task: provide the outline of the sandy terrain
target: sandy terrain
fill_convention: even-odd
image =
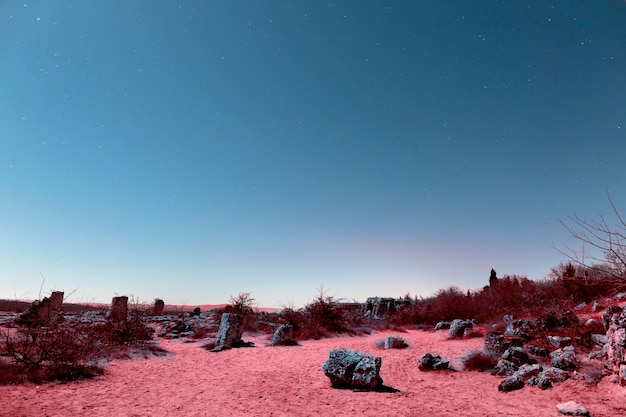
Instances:
[[[482,348],[483,339],[446,340],[445,333],[413,331],[398,333],[384,331],[363,337],[345,337],[303,342],[299,347],[268,347],[268,337],[244,335],[244,340],[254,342],[257,346],[213,353],[200,348],[202,343],[183,343],[179,341],[161,341],[161,346],[173,353],[169,357],[115,361],[109,364],[107,374],[95,380],[63,384],[33,385],[0,387],[1,416],[223,416],[342,416],[351,415],[374,416],[525,416],[560,416],[555,407],[557,403],[573,400],[587,407],[594,417],[614,417],[626,414],[626,388],[610,383],[606,377],[597,388],[585,387],[571,380],[545,391],[532,387],[508,393],[499,392],[497,388],[500,378],[477,372],[420,372],[416,362],[428,351],[439,354],[449,359],[460,358],[466,350]],[[349,348],[383,357],[381,374],[385,384],[398,392],[357,392],[333,389],[321,369],[332,348]],[[400,335],[411,347],[403,350],[380,350],[375,344],[390,335]]]

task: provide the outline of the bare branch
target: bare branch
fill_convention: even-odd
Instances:
[[[597,219],[586,220],[576,216],[570,217],[570,224],[560,221],[561,225],[576,239],[581,242],[581,250],[575,250],[567,246],[562,249],[555,248],[559,252],[567,257],[573,263],[587,267],[592,267],[597,270],[617,278],[626,279],[626,223],[616,207],[607,189],[607,195],[611,209],[618,223],[616,227],[611,226],[603,214],[599,214]],[[593,254],[589,255],[584,251],[586,246],[599,250],[603,256]]]

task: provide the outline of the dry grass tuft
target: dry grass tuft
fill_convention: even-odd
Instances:
[[[472,371],[486,372],[492,369],[497,363],[497,359],[495,356],[489,355],[482,351],[472,351],[465,356],[462,360],[465,369]]]

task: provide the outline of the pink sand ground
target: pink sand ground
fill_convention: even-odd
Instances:
[[[560,416],[555,404],[573,400],[587,407],[594,417],[613,417],[626,415],[626,388],[610,383],[606,377],[598,387],[590,388],[571,380],[545,391],[532,387],[508,393],[499,392],[497,388],[500,378],[477,372],[420,372],[416,362],[428,351],[452,359],[452,365],[469,350],[482,348],[483,339],[447,340],[442,332],[409,331],[405,333],[382,331],[361,337],[343,337],[304,342],[296,347],[269,347],[267,336],[244,335],[244,340],[254,342],[257,346],[213,353],[200,348],[202,343],[183,343],[179,341],[161,341],[161,346],[173,353],[167,357],[115,361],[109,364],[107,374],[94,380],[70,383],[56,383],[40,386],[32,385],[0,387],[0,416],[235,416],[448,416],[452,417],[467,416]],[[381,375],[386,386],[394,388],[399,392],[357,392],[333,389],[321,369],[333,348],[353,349],[383,357]],[[381,350],[375,345],[389,335],[401,335],[411,346],[403,350]]]

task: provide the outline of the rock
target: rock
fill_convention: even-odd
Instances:
[[[622,365],[626,363],[626,310],[619,306],[608,306],[603,315],[603,323],[606,329],[606,336],[607,342],[604,347],[607,357],[607,366],[613,373],[613,380],[622,384],[624,379],[622,373]]]
[[[395,312],[399,306],[404,303],[400,300],[392,298],[369,297],[366,301],[365,305],[365,309],[369,316],[375,318],[379,318],[389,313]]]
[[[484,343],[484,348],[485,352],[492,355],[499,356],[507,349],[514,346],[519,347],[524,346],[524,339],[516,336],[505,335],[500,332],[490,332],[485,336]]]
[[[553,336],[546,336],[547,340],[554,346],[558,348],[571,345],[572,341],[571,337]]]
[[[602,321],[606,332],[608,331],[611,323],[617,324],[619,320],[619,317],[623,311],[622,307],[615,305],[607,307],[603,313],[602,317]]]
[[[503,322],[511,322],[513,320],[513,316],[508,314],[506,315],[504,315],[502,319]]]
[[[382,358],[369,355],[366,355],[359,361],[354,369],[352,380],[352,387],[358,389],[373,389],[383,384],[380,375],[380,370],[382,362]]]
[[[532,355],[543,357],[547,357],[550,355],[550,351],[547,349],[539,347],[532,345],[528,345],[527,348],[528,353]]]
[[[578,368],[578,363],[575,352],[573,346],[566,346],[566,347],[555,350],[550,355],[552,359],[551,362],[552,366],[564,370],[572,370]]]
[[[427,353],[420,359],[418,367],[421,371],[444,370],[449,368],[449,361],[444,359],[440,356],[429,353]]]
[[[591,312],[595,312],[601,308],[602,308],[602,305],[597,300],[593,302],[591,308]]]
[[[548,378],[542,377],[538,376],[528,379],[528,384],[532,386],[535,386],[543,390],[554,387],[553,386],[552,381]]]
[[[127,318],[128,310],[128,296],[116,296],[118,297],[113,297],[109,314],[109,318],[111,322],[116,323],[122,322],[126,322]]]
[[[500,359],[494,368],[492,369],[491,374],[497,376],[511,376],[517,371],[518,367],[515,363],[504,359]]]
[[[13,322],[17,319],[19,318],[19,314],[12,312],[6,312],[0,311],[0,326],[6,326]]]
[[[580,320],[576,314],[572,311],[568,310],[563,312],[561,315],[555,312],[551,312],[541,317],[536,320],[536,327],[542,330],[551,330],[559,328],[572,328],[576,327],[580,325]]]
[[[435,325],[434,330],[440,330],[449,329],[450,327],[450,323],[447,321],[440,321]]]
[[[454,319],[450,325],[450,329],[448,334],[448,338],[460,338],[462,337],[473,328],[473,324],[471,320]]]
[[[227,348],[236,346],[241,343],[242,329],[243,320],[241,316],[233,313],[223,313],[215,344],[217,348]]]
[[[543,369],[540,364],[522,364],[519,368],[514,375],[517,375],[525,381],[532,377],[536,377]]]
[[[293,345],[297,343],[293,340],[294,326],[287,324],[283,324],[277,328],[273,335],[271,343],[272,346],[283,345],[283,346],[288,345]]]
[[[193,325],[187,323],[182,320],[178,320],[174,322],[169,322],[165,323],[161,331],[160,335],[169,338],[176,338],[185,337],[193,335],[194,331]]]
[[[601,334],[591,334],[591,338],[592,342],[601,347],[605,346],[608,342],[609,340],[605,333],[604,335]]]
[[[554,367],[549,367],[540,372],[537,376],[529,379],[528,383],[543,389],[551,388],[554,382],[563,382],[569,378],[569,374],[565,371],[561,369]]]
[[[512,376],[505,379],[499,384],[498,389],[499,391],[508,392],[520,389],[524,387],[524,382],[521,377],[517,375]]]
[[[600,349],[602,350],[597,350],[589,352],[588,357],[590,359],[602,360],[605,359],[606,355],[606,353],[604,349]]]
[[[509,347],[502,355],[502,359],[512,362],[519,366],[529,361],[529,357],[527,353],[520,347]]]
[[[587,305],[587,303],[585,302],[583,302],[574,307],[575,310],[579,310],[584,309]]]
[[[581,328],[580,330],[583,335],[590,334],[605,334],[606,330],[602,322],[594,319],[588,319]]]
[[[23,324],[41,326],[39,325],[45,326],[57,322],[57,323],[63,321],[62,308],[64,296],[64,292],[58,291],[53,291],[49,297],[44,297],[41,301],[37,300],[33,302],[27,312],[19,316],[19,321]]]
[[[380,370],[382,362],[381,358],[351,350],[332,350],[328,359],[323,366],[323,370],[325,374],[330,380],[332,386],[338,388],[369,389],[373,389],[380,386],[383,382],[380,376]]]
[[[626,364],[620,364],[619,368],[618,377],[618,383],[623,386],[626,385]]]
[[[407,343],[403,339],[399,337],[395,337],[391,336],[391,337],[386,338],[384,342],[384,349],[402,349],[408,347]]]
[[[564,415],[575,416],[584,416],[591,417],[589,411],[584,407],[577,403],[573,401],[567,401],[569,402],[561,403],[557,404],[556,407],[559,412]]]
[[[505,336],[512,336],[519,337],[526,340],[530,339],[534,333],[534,328],[532,322],[528,320],[515,320],[507,325],[507,327],[504,333]]]
[[[155,300],[152,313],[153,316],[160,316],[163,314],[164,308],[165,305],[163,300],[161,299],[155,299]]]

